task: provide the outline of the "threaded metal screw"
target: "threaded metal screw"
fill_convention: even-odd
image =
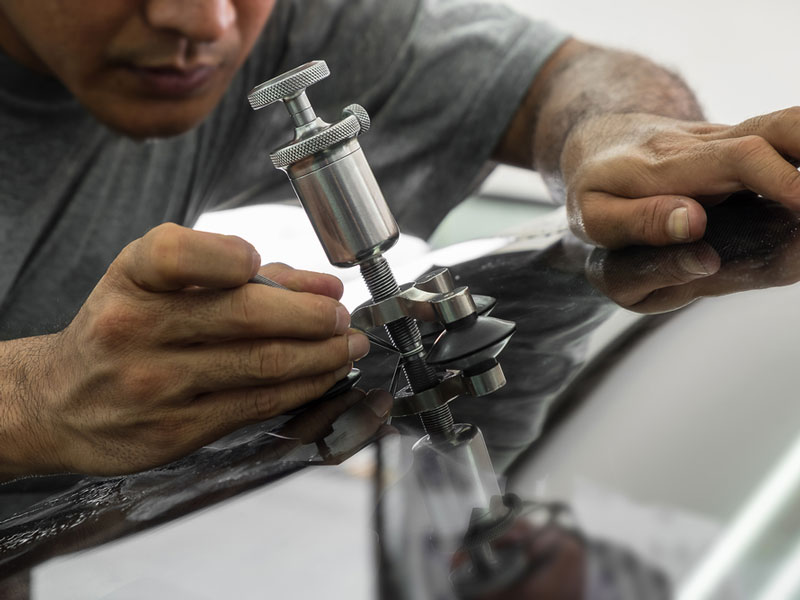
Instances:
[[[379,302],[399,293],[399,287],[388,263],[383,256],[378,256],[360,265],[362,276],[375,302]],[[401,366],[412,391],[416,393],[429,389],[438,383],[436,372],[418,355],[411,355],[403,360]],[[407,353],[421,346],[421,336],[418,326],[413,319],[407,317],[384,326],[394,345],[403,353]],[[454,433],[454,422],[449,406],[445,404],[437,409],[419,414],[423,427],[428,435],[448,437]]]

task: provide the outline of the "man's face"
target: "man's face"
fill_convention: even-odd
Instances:
[[[0,44],[6,53],[28,67],[57,77],[97,118],[116,130],[137,138],[174,135],[188,130],[206,117],[219,101],[236,71],[247,56],[274,7],[274,0],[0,0]]]

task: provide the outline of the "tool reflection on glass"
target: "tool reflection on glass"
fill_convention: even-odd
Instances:
[[[367,332],[374,343],[397,352],[399,359],[390,391],[394,397],[393,416],[419,415],[427,435],[414,446],[415,464],[439,539],[454,549],[462,544],[465,530],[506,518],[512,511],[502,497],[482,434],[475,425],[454,423],[448,403],[460,395],[485,396],[504,386],[505,378],[497,358],[515,330],[515,324],[488,316],[495,303],[493,298],[471,295],[467,287],[456,287],[447,269],[439,269],[410,284],[399,286],[383,254],[398,240],[399,230],[356,138],[369,130],[370,120],[366,110],[356,104],[346,107],[340,121],[330,124],[317,117],[304,90],[330,75],[325,61],[313,61],[253,88],[248,98],[254,110],[282,101],[295,125],[295,139],[271,153],[272,163],[288,176],[332,265],[340,267],[358,266],[373,299],[352,312],[352,326]],[[480,557],[481,565],[472,572],[485,581],[501,573],[505,583],[510,565],[494,555],[488,538],[480,551],[471,551],[469,556]],[[426,349],[418,320],[426,334],[440,332],[432,346]],[[401,372],[408,385],[395,385]],[[382,339],[375,331],[385,329],[388,339]],[[469,569],[462,569],[462,578],[471,576]]]

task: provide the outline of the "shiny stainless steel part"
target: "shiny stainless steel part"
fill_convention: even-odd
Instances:
[[[470,315],[476,314],[477,310],[467,287],[463,286],[455,290],[433,293],[422,290],[416,285],[401,287],[395,295],[381,301],[357,308],[352,314],[353,326],[364,330],[388,324],[408,316],[417,320],[450,324]]]
[[[325,61],[313,61],[254,88],[249,95],[250,104],[256,110],[280,100],[285,104],[295,124],[295,139],[272,154],[273,164],[287,174],[331,263],[341,267],[358,266],[374,300],[379,302],[396,294],[399,289],[392,272],[382,254],[396,243],[399,230],[357,140],[358,135],[367,131],[371,123],[366,110],[356,104],[346,107],[343,120],[331,125],[317,117],[305,93],[306,88],[330,75]],[[413,392],[420,392],[437,384],[436,371],[425,363],[419,328],[413,319],[406,317],[385,326],[390,338],[403,356],[402,366]],[[421,416],[424,426],[431,435],[447,437],[453,434],[453,420],[447,405]]]
[[[401,389],[395,396],[395,402],[392,409],[392,416],[404,416],[420,413],[420,411],[428,412],[437,410],[459,396],[470,395],[475,397],[487,395],[503,387],[506,383],[506,379],[500,364],[495,364],[483,372],[472,375],[467,375],[462,372],[450,372],[434,387],[415,393],[408,388]]]
[[[354,266],[380,255],[395,244],[399,235],[399,230],[358,142],[357,136],[369,130],[370,122],[366,110],[356,104],[347,107],[341,120],[331,125],[318,118],[306,95],[306,88],[328,76],[329,72],[325,61],[313,61],[258,86],[251,91],[248,97],[252,107],[258,109],[279,101],[285,104],[295,124],[295,139],[272,153],[273,164],[287,174],[331,263],[341,267]]]
[[[415,282],[415,286],[421,290],[433,293],[444,293],[456,289],[455,283],[449,269],[441,267],[425,274]]]

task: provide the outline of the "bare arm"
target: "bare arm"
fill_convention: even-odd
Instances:
[[[783,156],[800,156],[800,139],[791,133],[800,123],[797,109],[754,118],[735,126],[717,125],[704,122],[702,112],[691,90],[677,76],[637,55],[600,48],[570,39],[551,58],[539,74],[494,156],[502,162],[538,169],[555,199],[566,203],[572,229],[583,238],[600,245],[615,247],[638,243],[660,245],[692,241],[702,237],[706,221],[704,207],[737,190],[747,188],[794,207],[800,207],[800,176]]]
[[[46,382],[52,359],[51,343],[53,336],[44,336],[37,338],[29,338],[0,343],[0,362],[4,372],[0,380],[0,422],[2,426],[0,437],[0,482],[11,480],[18,476],[59,471],[54,465],[54,457],[46,456],[46,447],[51,446],[48,432],[42,429],[41,422],[46,414],[40,405],[41,391]]]

